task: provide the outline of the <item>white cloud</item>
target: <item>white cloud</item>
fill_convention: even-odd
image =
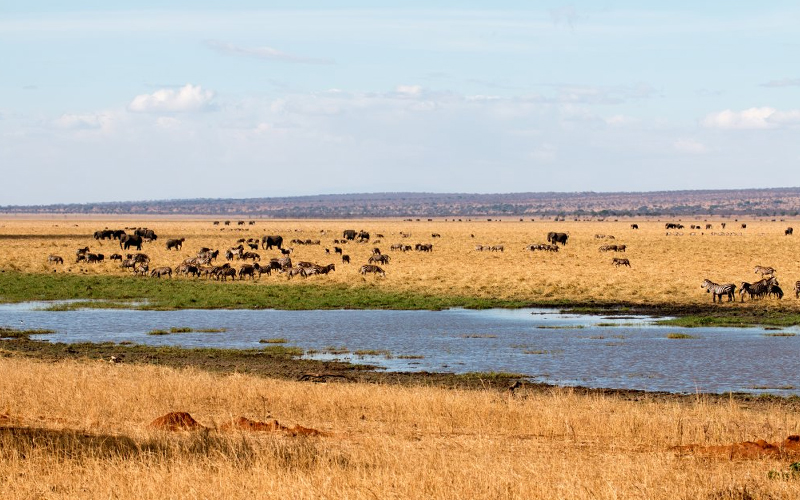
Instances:
[[[154,113],[165,112],[192,112],[205,111],[213,109],[212,100],[214,96],[213,91],[203,89],[199,86],[188,84],[178,89],[161,89],[151,94],[144,94],[135,97],[129,105],[128,109],[135,112],[150,112]]]
[[[396,88],[396,93],[402,96],[413,97],[419,97],[422,93],[423,88],[419,85],[398,85]]]
[[[212,49],[222,53],[248,56],[266,60],[277,61],[291,63],[314,64],[334,64],[332,60],[321,58],[314,58],[295,55],[268,46],[256,47],[240,47],[233,44],[213,40],[205,41],[206,46]]]
[[[106,127],[110,124],[110,117],[102,113],[92,113],[88,114],[65,114],[54,121],[54,125],[59,128],[67,130],[83,130],[102,129]]]
[[[768,119],[777,111],[773,108],[767,107],[754,108],[756,107],[737,112],[728,109],[720,112],[708,114],[702,121],[702,125],[708,128],[731,129],[765,129],[772,128],[776,125],[772,123]]]
[[[677,139],[673,144],[674,149],[682,153],[693,154],[702,154],[708,151],[707,147],[702,143],[698,141],[691,139]]]
[[[798,124],[800,124],[800,110],[779,111],[774,108],[768,107],[754,108],[756,107],[737,112],[730,110],[725,110],[720,112],[708,114],[702,121],[702,125],[708,128],[731,129],[771,129]]]

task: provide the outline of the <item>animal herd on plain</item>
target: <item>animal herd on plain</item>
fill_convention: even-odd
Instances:
[[[119,262],[120,267],[140,276],[165,277],[182,276],[213,279],[221,281],[250,279],[254,280],[264,275],[281,274],[290,279],[296,276],[305,277],[328,274],[336,270],[334,263],[324,265],[306,261],[292,262],[293,247],[285,247],[283,235],[265,235],[260,238],[241,238],[232,246],[223,252],[202,247],[194,257],[187,258],[173,267],[167,266],[150,267],[151,258],[142,252],[143,244],[158,241],[158,235],[151,229],[138,227],[112,230],[108,229],[93,232],[95,241],[116,240],[121,250],[137,250],[136,254],[113,253],[107,260]],[[771,267],[756,266],[754,272],[761,275],[761,279],[752,283],[747,282],[718,284],[706,278],[701,285],[712,297],[712,302],[722,302],[723,297],[727,297],[729,302],[735,301],[737,289],[741,302],[771,297],[782,298],[784,294]],[[364,244],[371,242],[371,235],[368,231],[347,229],[342,232],[341,238],[333,239],[333,255],[341,255],[342,264],[351,264],[351,257],[339,246],[352,242]],[[381,266],[388,266],[393,259],[389,255],[382,253],[379,247],[374,247],[366,263],[359,268],[359,274],[386,277],[386,272]],[[563,232],[549,232],[546,237],[547,243],[528,244],[524,249],[531,252],[542,251],[557,253],[560,247],[566,246],[570,236]],[[75,263],[92,264],[106,262],[104,253],[95,253],[87,246],[77,250]],[[406,252],[414,250],[425,253],[433,252],[432,243],[418,243],[414,245],[395,243],[390,246],[391,251]],[[474,247],[475,252],[505,252],[505,245],[480,244]],[[599,247],[600,252],[627,252],[628,244],[604,244]],[[181,251],[187,238],[166,239],[166,250]],[[293,245],[322,245],[321,240],[295,238],[289,242]],[[263,262],[257,250],[274,250],[280,251],[280,257],[271,257]],[[631,267],[630,259],[613,257],[610,263],[615,267]],[[64,265],[63,257],[52,254],[46,258],[49,264]],[[665,223],[665,230],[685,228],[679,223]],[[616,240],[615,235],[595,234],[596,239]],[[800,299],[800,280],[794,285],[795,297]],[[371,243],[379,243],[384,234],[376,234]],[[787,237],[793,235],[793,227],[787,227],[784,232]],[[221,253],[227,262],[221,264],[216,262]],[[639,230],[639,224],[630,224],[631,230]],[[409,238],[411,233],[400,232],[400,237]],[[442,238],[440,233],[432,233],[431,238]],[[233,261],[242,261],[238,268],[233,267]],[[713,224],[705,224],[705,230],[713,229]],[[701,229],[700,225],[691,224],[691,229]],[[329,248],[324,248],[326,256],[332,252]],[[722,222],[720,226],[723,230],[727,224]],[[746,229],[746,224],[742,223],[741,228]],[[242,220],[237,225],[245,225]]]

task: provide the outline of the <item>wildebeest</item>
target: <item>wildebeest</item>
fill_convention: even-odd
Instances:
[[[421,244],[419,243],[415,245],[415,250],[423,252],[432,252],[433,245],[429,243],[427,244]]]
[[[112,254],[109,258],[109,260],[113,261],[117,260],[120,261],[122,260],[122,256],[120,254],[116,253],[114,254]]]
[[[345,264],[343,263],[349,264],[350,262],[350,256],[345,254],[346,255],[342,255],[342,263]]]
[[[623,266],[631,267],[631,265],[628,258],[613,258],[612,260],[612,264],[616,266],[616,267]]]
[[[89,253],[85,255],[85,256],[87,263],[93,263],[102,262],[104,259],[104,254],[99,254]]]
[[[150,272],[150,276],[153,277],[157,277],[159,278],[166,275],[167,276],[172,277],[172,269],[169,267],[164,266],[166,267],[159,267],[154,269]]]
[[[666,223],[665,225],[665,229],[669,230],[670,229],[682,229],[685,227],[681,224],[677,223]]]
[[[356,237],[359,242],[365,242],[369,240],[370,238],[370,233],[367,232],[363,230],[360,230]]]
[[[60,256],[52,254],[48,256],[48,262],[50,262],[56,264],[62,264],[63,266],[63,258]]]
[[[547,236],[547,241],[552,244],[560,243],[561,245],[565,245],[569,237],[567,233],[549,232]]]
[[[342,236],[344,238],[347,240],[354,240],[356,237],[356,231],[351,229],[349,229],[343,231]]]
[[[337,254],[342,254],[343,252],[342,248],[340,247],[334,247],[334,253]]]
[[[634,224],[636,223],[630,225],[631,229],[635,230],[639,229],[639,228],[638,224]]]
[[[253,279],[255,279],[255,273],[258,272],[260,265],[256,263],[254,264],[245,264],[240,267],[238,274],[240,280],[244,279],[245,276],[249,276]],[[260,272],[259,275],[260,277]]]
[[[258,253],[252,252],[245,252],[241,254],[241,259],[244,260],[252,259],[254,261],[260,261],[261,259],[260,255]]]
[[[785,235],[792,235],[793,233],[793,229],[792,227],[788,227],[785,231]]]
[[[283,241],[283,237],[278,235],[267,235],[262,238],[262,249],[271,250],[273,246],[277,247],[278,249],[282,248]]]
[[[371,273],[385,277],[385,271],[380,267],[376,265],[368,265],[370,264],[360,267],[359,271],[362,275],[366,275],[367,273]]]
[[[721,303],[723,295],[727,295],[730,303],[730,301],[734,300],[734,296],[736,287],[735,284],[730,283],[721,285],[713,282],[707,279],[705,279],[701,285],[701,288],[706,288],[707,293],[712,293],[712,302],[716,302],[718,296]]]
[[[182,247],[182,245],[185,240],[185,238],[182,238],[178,239],[171,239],[167,240],[166,245],[166,249],[169,250],[173,249],[180,250]]]

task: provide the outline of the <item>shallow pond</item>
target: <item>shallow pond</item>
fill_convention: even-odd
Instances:
[[[314,359],[336,359],[375,365],[394,371],[481,372],[512,372],[527,375],[531,380],[557,384],[689,393],[698,392],[765,392],[783,395],[800,394],[800,336],[795,328],[776,331],[759,328],[682,328],[655,325],[655,317],[605,317],[570,314],[541,309],[413,311],[356,310],[292,311],[268,310],[205,310],[149,311],[109,309],[82,309],[71,311],[45,311],[46,303],[0,304],[0,326],[24,329],[51,329],[58,332],[34,337],[55,342],[129,342],[152,345],[177,345],[187,347],[243,348],[265,347],[259,340],[286,339],[288,345],[301,347]],[[196,332],[149,335],[150,331],[174,328],[201,330],[225,329],[225,332]]]

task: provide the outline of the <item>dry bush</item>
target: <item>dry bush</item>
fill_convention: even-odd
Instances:
[[[626,401],[613,396],[579,395],[566,388],[544,393],[468,391],[355,384],[317,384],[260,379],[240,374],[220,376],[197,371],[91,362],[50,364],[6,358],[0,360],[0,464],[4,479],[0,484],[1,498],[444,498],[736,498],[737,492],[756,492],[755,498],[796,498],[800,491],[800,480],[768,480],[768,470],[786,470],[787,460],[765,459],[736,461],[677,455],[670,447],[688,443],[721,444],[763,438],[773,442],[800,431],[800,419],[786,406],[759,404],[749,408],[736,402],[712,403],[703,398],[666,400],[645,397],[640,401]],[[298,437],[260,433],[202,431],[170,433],[151,429],[148,422],[169,411],[187,411],[210,429],[239,415],[313,427],[332,433],[330,437]]]

